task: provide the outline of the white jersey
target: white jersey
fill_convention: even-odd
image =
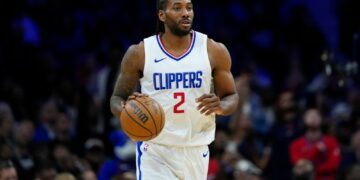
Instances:
[[[210,93],[212,89],[212,71],[207,51],[207,35],[193,31],[192,34],[192,41],[189,47],[181,56],[177,57],[166,51],[158,34],[144,39],[145,57],[145,63],[143,72],[143,76],[140,81],[141,85],[141,92],[147,94],[161,104],[165,113],[165,125],[162,131],[157,137],[149,141],[154,143],[173,146],[195,146],[208,145],[214,140],[215,132],[215,114],[207,116],[201,114],[197,107],[196,98],[206,93]]]

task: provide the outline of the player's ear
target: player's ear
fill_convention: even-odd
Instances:
[[[165,15],[165,11],[163,10],[159,10],[158,13],[158,17],[161,22],[165,22],[166,16]]]

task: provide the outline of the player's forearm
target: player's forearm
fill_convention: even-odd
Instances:
[[[229,115],[235,111],[238,105],[238,100],[239,98],[237,93],[233,93],[235,94],[228,95],[222,98],[220,102],[220,106],[222,110],[222,113],[218,115],[222,115],[225,116]]]
[[[122,110],[122,104],[124,101],[124,99],[119,96],[113,95],[110,100],[110,106],[112,114],[116,117],[119,118],[120,114]]]

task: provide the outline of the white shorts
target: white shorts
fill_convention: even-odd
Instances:
[[[209,160],[209,150],[208,146],[184,147],[177,147],[161,145],[148,142],[138,142],[137,145],[136,161],[137,167],[137,179],[140,180],[206,180],[207,176]]]

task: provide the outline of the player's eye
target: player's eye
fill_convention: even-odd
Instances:
[[[193,7],[191,6],[187,6],[187,10],[190,11],[194,10],[193,9]]]
[[[175,6],[173,9],[176,11],[180,11],[182,9],[178,6]]]

